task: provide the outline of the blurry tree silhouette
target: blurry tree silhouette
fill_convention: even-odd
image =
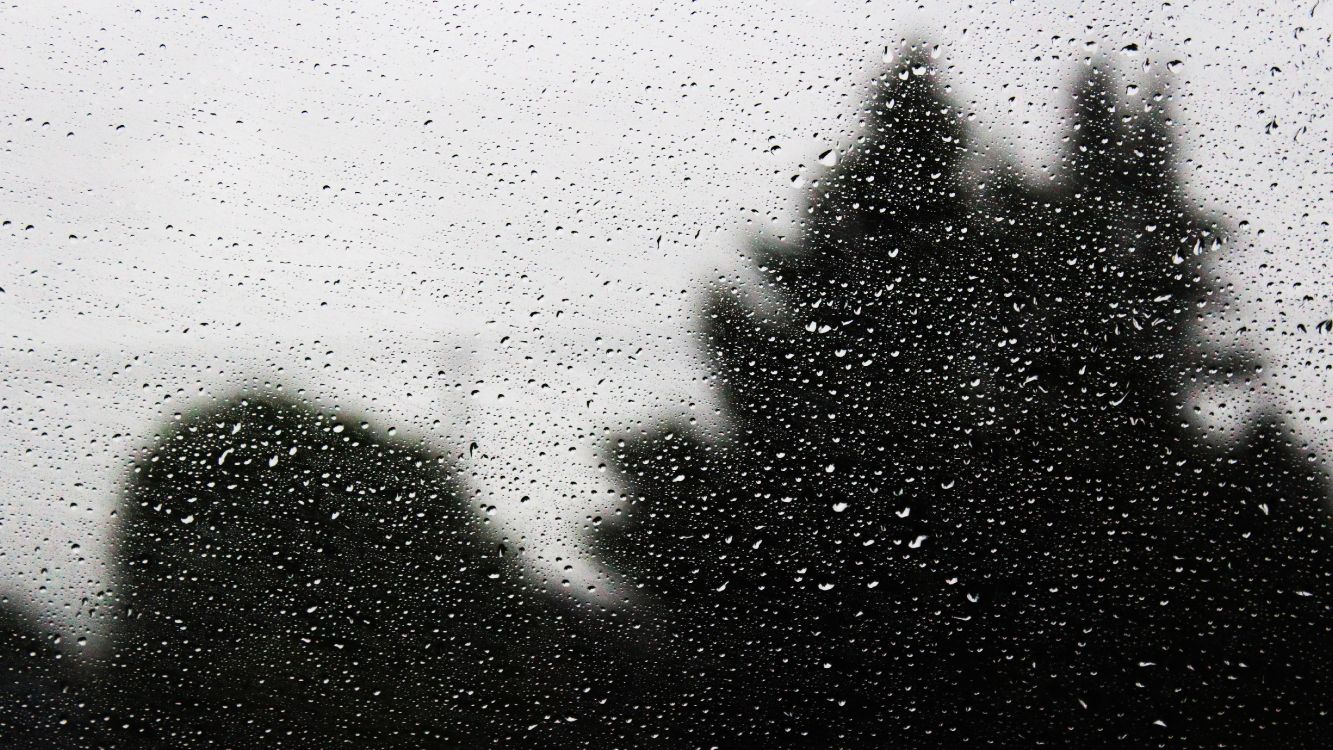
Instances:
[[[1196,337],[1195,323],[1211,294],[1203,263],[1220,232],[1191,209],[1176,177],[1163,99],[1148,92],[1130,105],[1111,95],[1109,76],[1095,69],[1076,88],[1068,149],[1051,184],[1031,186],[1003,161],[975,147],[928,58],[914,53],[878,79],[866,106],[864,135],[816,189],[799,245],[758,247],[754,256],[763,283],[714,295],[702,333],[731,426],[718,436],[684,425],[618,442],[617,463],[634,496],[627,522],[597,532],[608,561],[651,593],[663,646],[650,655],[671,677],[652,688],[666,718],[660,731],[689,746],[1136,746],[1314,747],[1327,737],[1330,692],[1329,619],[1330,525],[1320,479],[1272,419],[1261,419],[1229,452],[1211,449],[1183,415],[1184,386],[1217,366]]]
[[[122,622],[113,655],[100,674],[100,711],[111,717],[103,744],[109,747],[376,747],[440,747],[569,743],[566,717],[601,694],[571,670],[593,661],[564,608],[523,574],[516,544],[486,529],[456,473],[454,457],[435,455],[345,415],[323,412],[273,393],[244,394],[174,423],[136,467],[120,538]],[[575,695],[571,683],[589,688]]]

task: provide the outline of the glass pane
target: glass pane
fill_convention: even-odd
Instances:
[[[0,173],[0,426],[0,746],[21,748],[892,747],[1325,747],[1331,737],[1333,536],[1328,474],[1330,338],[1328,111],[1330,7],[1224,6],[946,3],[916,8],[846,2],[506,3],[469,6],[17,4],[4,9]]]

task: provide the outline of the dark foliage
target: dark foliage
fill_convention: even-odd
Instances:
[[[916,56],[876,80],[863,137],[818,188],[799,244],[756,249],[759,289],[714,295],[702,334],[731,427],[723,436],[685,427],[623,440],[615,452],[634,499],[627,524],[598,533],[607,559],[654,596],[664,644],[647,657],[674,676],[656,687],[655,701],[675,706],[661,729],[687,746],[1100,747],[1317,747],[1329,739],[1329,637],[1330,529],[1321,480],[1271,419],[1253,425],[1232,451],[1210,448],[1182,414],[1185,385],[1208,373],[1210,358],[1193,334],[1210,293],[1202,263],[1222,238],[1190,205],[1174,173],[1169,125],[1158,97],[1122,103],[1111,92],[1108,76],[1095,70],[1074,90],[1069,143],[1052,183],[1035,187],[975,147],[928,60]]]
[[[364,423],[273,395],[247,395],[176,423],[138,465],[121,533],[122,613],[113,657],[99,675],[99,709],[112,717],[102,744],[117,747],[300,747],[445,747],[517,744],[538,736],[561,742],[565,717],[598,695],[571,691],[581,678],[568,663],[593,661],[558,598],[537,591],[514,558],[520,549],[483,527],[450,459],[387,436]],[[547,654],[564,659],[541,663]]]

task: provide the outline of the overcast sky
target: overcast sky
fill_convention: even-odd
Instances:
[[[132,457],[173,414],[265,381],[371,417],[443,452],[477,442],[470,466],[500,518],[531,537],[544,566],[569,551],[579,521],[614,502],[594,451],[604,438],[644,420],[711,411],[688,330],[703,284],[742,269],[747,237],[788,231],[803,197],[793,178],[819,176],[818,153],[852,143],[863,83],[906,34],[934,39],[958,101],[975,114],[978,133],[1038,175],[1058,149],[1065,87],[1087,60],[1099,56],[1133,75],[1170,68],[1188,187],[1201,204],[1241,229],[1224,268],[1237,306],[1213,331],[1225,341],[1243,327],[1269,360],[1267,388],[1307,438],[1327,453],[1331,334],[1314,330],[1333,310],[1330,294],[1330,3],[1041,3],[747,2],[263,2],[15,2],[0,14],[0,283],[0,587],[57,619],[76,616],[80,599],[108,583],[107,523]],[[1239,400],[1223,393],[1204,403],[1222,416]]]

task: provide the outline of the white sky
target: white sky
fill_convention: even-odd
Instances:
[[[923,31],[939,44],[959,101],[975,112],[980,132],[1036,172],[1057,151],[1065,85],[1091,53],[1132,71],[1174,60],[1187,183],[1203,205],[1244,228],[1226,266],[1237,308],[1214,328],[1224,342],[1243,326],[1269,359],[1270,389],[1310,440],[1327,454],[1333,334],[1314,331],[1332,313],[1329,232],[1333,166],[1329,144],[1331,4],[1109,2],[1055,3],[730,2],[248,3],[19,2],[0,7],[0,203],[0,378],[0,589],[63,621],[77,616],[80,599],[108,584],[107,524],[131,455],[169,415],[248,383],[271,382],[368,415],[443,450],[478,443],[470,465],[488,500],[554,570],[585,517],[612,503],[593,449],[638,420],[709,411],[688,329],[703,283],[741,267],[746,237],[787,228],[802,198],[791,177],[818,175],[817,153],[852,141],[860,84],[904,34]]]

